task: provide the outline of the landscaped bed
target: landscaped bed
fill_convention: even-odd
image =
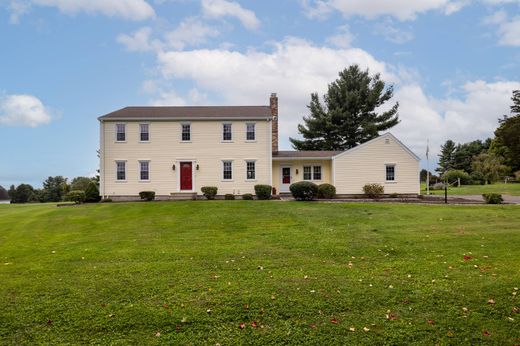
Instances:
[[[1,205],[0,213],[0,344],[207,344],[339,344],[520,344],[520,211],[518,206],[434,206],[428,205],[251,201],[189,201],[146,203],[111,203],[62,208],[51,205]]]

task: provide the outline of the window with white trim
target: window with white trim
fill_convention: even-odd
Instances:
[[[140,179],[142,181],[148,181],[150,178],[150,161],[139,161]]]
[[[321,166],[313,166],[313,180],[320,180],[322,179],[322,175]]]
[[[254,161],[246,161],[246,179],[249,180],[255,180],[256,178],[256,162]]]
[[[149,132],[149,124],[140,124],[140,141],[147,142],[145,141],[149,141],[150,137]]]
[[[126,161],[116,161],[116,179],[119,181],[125,181],[126,179]]]
[[[304,166],[303,169],[303,180],[312,180],[312,166]]]
[[[232,124],[228,123],[224,123],[226,124],[223,124],[223,138],[222,136],[223,141],[231,141],[232,139]]]
[[[233,176],[232,173],[232,161],[223,161],[223,180],[232,180]]]
[[[393,164],[387,164],[386,167],[386,181],[395,181],[395,165]]]
[[[246,126],[246,140],[251,141],[252,141],[256,140],[255,125],[255,123],[247,123]]]
[[[126,128],[125,124],[116,124],[116,141],[122,142],[126,141]]]
[[[181,140],[184,141],[191,141],[191,124],[182,124],[182,131]]]

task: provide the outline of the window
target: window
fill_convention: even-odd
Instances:
[[[140,124],[140,141],[149,141],[150,136],[149,135],[149,124]]]
[[[231,141],[232,139],[232,124],[223,124],[223,141]]]
[[[122,181],[126,180],[126,162],[124,161],[117,161],[116,164],[116,178],[118,181]]]
[[[321,166],[313,166],[313,180],[321,180]]]
[[[223,161],[223,180],[232,180],[232,161]]]
[[[191,141],[191,125],[189,124],[182,124],[182,141]]]
[[[321,180],[322,178],[321,170],[321,166],[304,166],[303,169],[303,180]]]
[[[386,165],[386,181],[395,181],[395,165]]]
[[[255,161],[246,161],[246,179],[248,180],[252,180],[256,179],[255,165]]]
[[[126,141],[126,137],[125,124],[116,124],[116,141]]]
[[[149,180],[150,178],[149,166],[150,167],[149,161],[139,161],[140,175],[140,180],[145,181]]]
[[[304,166],[303,169],[303,179],[306,180],[312,180],[312,175],[311,171],[312,167],[310,166]]]
[[[256,139],[255,132],[255,124],[253,123],[249,123],[247,124],[246,125],[246,140],[250,141],[254,141]]]

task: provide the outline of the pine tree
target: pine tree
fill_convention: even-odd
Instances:
[[[513,105],[509,108],[511,108],[511,112],[514,115],[520,116],[520,90],[514,90],[513,93],[513,95],[511,99],[513,101]]]
[[[441,146],[441,153],[437,156],[439,156],[439,159],[438,168],[435,170],[441,174],[453,168],[454,160],[454,155],[456,148],[456,147],[455,143],[451,140],[447,140],[445,144]]]
[[[393,97],[393,87],[385,88],[385,82],[381,80],[379,74],[370,77],[368,69],[363,72],[358,65],[353,65],[339,73],[339,78],[329,84],[327,94],[323,96],[324,102],[323,105],[317,93],[311,94],[311,101],[309,105],[310,115],[304,118],[304,124],[298,124],[298,131],[303,136],[303,140],[289,138],[295,150],[344,150],[349,149],[378,136],[380,132],[388,129],[398,124],[398,102],[387,110],[379,113],[375,110]]]

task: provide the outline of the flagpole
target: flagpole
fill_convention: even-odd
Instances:
[[[430,176],[429,167],[429,139],[427,139],[427,148],[426,152],[427,164],[427,169],[426,190],[427,191],[426,194],[428,195],[430,194],[429,189],[429,177],[430,179],[429,174]]]

